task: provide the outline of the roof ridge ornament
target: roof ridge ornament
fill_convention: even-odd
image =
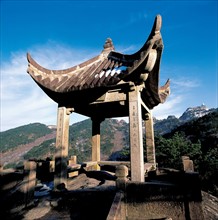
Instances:
[[[113,43],[111,38],[107,38],[104,45],[103,46],[104,48],[102,52],[103,55],[107,55],[113,50],[115,50]]]

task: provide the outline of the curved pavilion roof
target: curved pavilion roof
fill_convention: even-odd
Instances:
[[[85,62],[67,69],[61,70],[50,70],[41,66],[27,53],[28,65],[28,69],[27,71],[36,82],[44,91],[49,96],[56,102],[63,105],[78,106],[86,103],[90,103],[96,100],[109,90],[112,90],[120,86],[129,85],[144,85],[141,94],[142,99],[149,109],[151,109],[160,103],[164,102],[169,93],[169,81],[163,86],[159,88],[159,74],[160,62],[163,46],[162,38],[160,32],[162,20],[160,15],[158,15],[155,20],[152,30],[147,40],[140,50],[133,54],[129,55],[123,54],[115,51],[112,41],[109,37],[105,43],[104,48],[100,54]]]

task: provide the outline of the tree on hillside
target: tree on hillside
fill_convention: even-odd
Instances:
[[[218,148],[216,147],[212,148],[210,148],[210,149],[204,156],[199,168],[202,181],[202,186],[203,190],[207,191],[212,194],[216,196],[218,196],[218,155]]]
[[[167,139],[161,136],[156,136],[155,138],[156,156],[156,160],[158,164],[159,167],[168,167],[176,169],[181,169],[182,163],[181,157],[184,156],[188,156],[194,161],[195,169],[195,170],[199,170],[199,165],[202,158],[201,145],[199,141],[197,143],[193,143],[189,140],[187,139],[183,133],[175,133],[172,137]]]

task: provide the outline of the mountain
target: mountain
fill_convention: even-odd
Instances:
[[[217,109],[205,115],[196,119],[190,120],[187,122],[179,126],[174,129],[169,133],[163,136],[167,138],[179,132],[184,134],[192,143],[196,143],[199,141],[201,142],[202,150],[206,150],[207,151],[209,147],[214,148],[218,148],[218,109]]]
[[[177,127],[183,123],[179,119],[174,116],[168,116],[167,119],[157,120],[159,119],[154,118],[154,129],[155,133],[157,133],[161,135],[165,134],[170,132]]]
[[[0,160],[0,164],[9,167],[18,165],[22,164],[24,159],[46,159],[47,157],[52,158],[54,154],[55,150],[55,145],[56,131],[55,126],[47,126],[43,124],[37,123],[21,126],[17,128],[6,131],[0,133],[1,138],[0,147],[1,155]],[[128,144],[128,131],[129,133],[128,124],[123,120],[107,119],[101,123],[101,156],[102,160],[106,160],[110,155],[113,151],[119,151]],[[69,156],[73,155],[77,155],[78,162],[87,161],[91,159],[91,137],[92,133],[91,128],[92,128],[91,119],[86,120],[73,124],[69,128]]]
[[[184,122],[188,122],[188,121],[202,117],[205,115],[206,115],[214,111],[216,109],[209,109],[205,106],[207,105],[202,104],[201,106],[193,107],[189,107],[182,115],[179,119],[181,121],[184,123]]]
[[[28,159],[33,158],[40,159],[44,159],[48,157],[53,157],[55,149],[56,126],[48,126],[38,123],[28,124],[17,128],[6,131],[0,133],[1,139],[0,145],[1,155],[1,159],[0,163],[6,165],[9,163],[13,166],[18,163],[23,161],[23,159]],[[101,157],[103,161],[109,158],[112,160],[116,160],[120,150],[129,146],[129,128],[128,123],[123,120],[107,119],[101,124]],[[69,144],[69,155],[78,155],[78,162],[89,160],[91,159],[91,120],[89,119],[70,125]],[[175,116],[170,116],[166,119],[160,120],[154,119],[154,129],[156,134],[164,135],[174,130],[178,127],[192,120],[218,110],[216,109],[209,109],[204,105],[201,106],[189,108],[184,112],[180,118],[176,118]]]
[[[23,160],[26,154],[30,152],[35,148],[40,148],[40,147],[45,145],[45,149],[47,146],[48,141],[55,140],[56,134],[56,130],[54,129],[49,129],[46,125],[39,123],[33,123],[26,125],[22,126],[2,132],[0,134],[1,139],[0,146],[1,155],[0,160],[0,165],[6,165],[10,163],[13,167],[16,164],[23,164]],[[41,151],[41,156],[43,153],[43,148]]]
[[[209,109],[194,107],[196,108],[188,108],[180,118],[173,116],[168,116],[168,118],[163,120],[154,120],[156,156],[159,165],[166,166],[165,162],[171,163],[170,167],[174,168],[174,165],[181,160],[181,155],[189,155],[194,162],[195,167],[200,174],[202,181],[202,186],[205,191],[210,192],[217,196],[217,177],[218,133],[218,109]],[[1,140],[0,145],[0,162],[5,168],[10,167],[14,167],[23,164],[23,160],[33,159],[40,159],[53,158],[55,150],[55,144],[56,130],[54,126],[48,126],[38,123],[26,125],[0,133]],[[113,119],[107,119],[101,123],[101,160],[125,160],[129,159],[129,126],[126,121]],[[71,125],[69,129],[69,156],[73,155],[77,155],[78,163],[91,160],[91,137],[92,133],[91,129],[92,121],[88,119]],[[163,135],[157,135],[161,133]]]
[[[30,143],[34,141],[38,138],[42,137],[48,134],[52,133],[52,130],[47,127],[46,125],[39,123],[34,123],[30,124],[22,126],[12,129],[5,131],[0,133],[1,135],[1,141],[0,145],[1,152],[6,152],[4,151],[12,150],[18,146],[19,145],[24,145]]]
[[[206,115],[215,111],[217,111],[217,109],[213,108],[209,109],[203,104],[200,106],[187,108],[185,112],[178,118],[172,115],[170,116],[166,119],[159,120],[155,118],[154,119],[154,127],[155,133],[162,135],[166,134],[170,132],[180,126],[187,122],[200,118]]]
[[[129,130],[127,122],[123,120],[109,119],[105,119],[101,124],[101,159],[106,161],[113,151],[119,151],[128,144],[128,134]],[[91,147],[92,123],[90,119],[88,119],[81,122],[76,123],[70,126],[70,140],[69,155],[76,155],[79,162],[91,160]]]

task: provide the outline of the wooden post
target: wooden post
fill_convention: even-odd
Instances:
[[[67,167],[68,163],[67,159],[68,155],[69,135],[69,127],[70,113],[74,110],[64,107],[58,107],[57,124],[56,144],[55,164],[55,171],[54,188],[57,189],[57,186],[64,183],[66,188],[67,186]]]
[[[144,182],[144,166],[143,145],[142,124],[142,116],[141,103],[140,88],[136,86],[134,91],[129,92],[129,113],[130,143],[130,150],[131,170],[131,180],[133,181],[137,181]]]
[[[194,172],[194,165],[192,160],[190,160],[189,156],[182,156],[183,170],[186,172]]]
[[[153,121],[152,112],[150,111],[151,112],[147,114],[147,120],[145,120],[145,126],[146,138],[146,142],[147,158],[147,163],[152,163],[155,169],[156,169],[156,160],[155,151],[154,136]]]
[[[100,161],[100,125],[102,120],[94,118],[92,118],[92,161],[96,161],[96,162]],[[96,168],[98,170],[101,168],[97,165]]]
[[[68,163],[70,167],[77,164],[77,157],[75,154],[74,156],[70,156],[72,157],[70,158]],[[68,172],[68,177],[74,177],[79,175],[79,172],[78,171],[74,171],[69,173]]]
[[[126,183],[128,180],[127,178],[128,174],[128,170],[127,166],[124,165],[120,165],[116,167],[116,172],[115,174],[117,178],[116,181],[116,186],[117,188],[123,190],[124,192],[126,187]]]

